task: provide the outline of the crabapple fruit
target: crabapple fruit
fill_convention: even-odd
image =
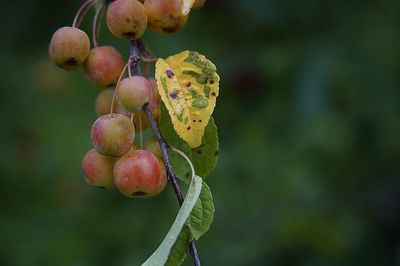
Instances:
[[[183,14],[183,0],[147,0],[144,2],[144,6],[147,12],[148,18],[149,28],[153,31],[157,33],[164,34],[174,33],[178,31],[184,27],[186,23],[188,18],[188,14]]]
[[[111,89],[106,89],[101,91],[97,96],[95,102],[95,111],[98,117],[106,114],[110,113],[111,105],[113,97],[114,91],[114,89],[113,89],[109,88]]]
[[[49,53],[52,63],[60,67],[68,70],[73,69],[83,64],[89,55],[90,49],[90,41],[88,35],[83,31],[77,28],[73,27],[62,27],[56,31],[52,37],[49,48]]]
[[[150,102],[151,94],[151,87],[149,81],[145,78],[141,76],[132,76],[121,80],[117,88],[117,99],[121,106],[126,110],[130,112],[138,112],[142,109],[143,105]]]
[[[125,66],[124,60],[120,53],[114,48],[110,46],[104,46],[100,47],[97,47],[91,50],[89,56],[84,64],[84,70],[87,77],[94,84],[99,87],[109,87],[115,85],[117,82],[119,77]]]
[[[151,126],[147,118],[145,113],[142,111],[141,111],[137,113],[136,112],[133,118],[133,122],[137,131],[140,130],[140,122],[141,124],[141,128],[142,130],[150,127]],[[148,104],[148,108],[149,108],[152,114],[156,121],[160,120],[159,119],[159,102],[153,102],[153,101]]]
[[[94,147],[100,154],[108,156],[121,156],[125,154],[129,151],[132,146],[134,142],[135,131],[134,126],[130,119],[125,116],[121,114],[108,114],[100,117],[95,121],[91,129],[91,139]]]
[[[114,165],[118,158],[116,157],[105,156],[98,153],[95,149],[92,149],[87,152],[83,158],[82,163],[82,171],[84,178],[86,182],[93,186],[98,187],[107,188],[111,188],[115,187],[114,182],[113,175],[113,171]]]
[[[149,78],[148,80],[150,84],[152,94],[151,101],[152,102],[156,102],[158,103],[160,99],[160,95],[158,91],[158,88],[156,79],[152,78]]]
[[[148,151],[142,150],[136,150],[125,155],[118,160],[114,167],[113,173],[114,177],[114,182],[116,186],[124,196],[131,197],[150,198],[156,196],[165,188],[166,180],[165,168],[161,166],[159,161],[155,155]]]
[[[142,3],[136,0],[117,0],[109,4],[107,11],[106,18],[108,27],[111,33],[117,37],[122,38],[133,40],[139,39],[143,34],[147,28],[148,20],[146,11]]]
[[[198,9],[204,6],[204,5],[206,1],[207,0],[195,0],[192,8],[194,9]]]
[[[95,111],[98,117],[103,116],[101,115],[109,114],[111,110],[112,101],[114,92],[115,90],[110,88],[101,91],[96,98],[95,105]],[[130,113],[122,108],[117,101],[114,102],[113,112],[118,114],[122,114],[130,118]]]
[[[162,159],[162,154],[160,146],[156,138],[152,137],[151,136],[144,144],[144,148],[149,151],[153,153],[157,158]]]
[[[160,95],[158,91],[157,84],[156,80],[153,78],[149,78],[148,80],[150,84],[152,93],[150,102],[148,106],[154,118],[158,121],[159,117],[159,109]],[[140,121],[141,123],[141,129],[145,129],[151,126],[144,112],[142,111],[137,114],[134,115],[133,120],[135,127],[136,130],[140,130]]]

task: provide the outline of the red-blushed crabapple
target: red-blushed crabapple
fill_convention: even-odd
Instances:
[[[125,63],[123,58],[119,52],[114,48],[110,46],[104,46],[100,47],[97,47],[91,50],[89,56],[84,64],[84,71],[88,79],[95,85],[102,88],[112,86],[116,84],[121,73],[125,67]]]
[[[49,48],[49,53],[52,63],[60,67],[68,70],[73,69],[83,64],[87,58],[89,54],[90,50],[90,41],[88,35],[83,31],[77,28],[71,27],[62,27],[55,32],[52,37]]]
[[[152,95],[151,98],[151,102],[157,102],[157,104],[160,100],[160,95],[158,91],[157,83],[156,79],[152,78],[148,78],[149,83],[150,83]]]
[[[91,139],[94,147],[100,154],[108,156],[121,156],[125,154],[129,151],[132,146],[134,142],[135,131],[134,126],[130,119],[124,115],[120,114],[108,114],[100,117],[96,120],[92,126],[91,131]]]
[[[97,96],[95,102],[95,111],[98,117],[104,115],[109,114],[111,110],[111,105],[113,97],[114,91],[114,89],[109,88],[111,89],[106,89],[101,91]],[[115,106],[114,109],[115,111]]]
[[[107,188],[107,189],[115,187],[114,183],[113,174],[113,169],[115,164],[118,159],[118,157],[105,156],[98,153],[95,149],[92,149],[87,152],[83,158],[82,163],[82,171],[84,178],[86,182],[95,187]]]
[[[98,117],[103,116],[101,115],[109,114],[111,110],[112,101],[114,92],[115,90],[110,88],[109,89],[105,89],[103,90],[97,95],[95,103],[95,111]],[[130,118],[131,114],[120,106],[117,100],[115,100],[113,110],[113,112],[118,114],[122,114]]]
[[[137,113],[136,112],[133,118],[133,122],[135,126],[136,131],[139,131],[140,129],[140,119],[141,121],[141,130],[149,128],[151,126],[147,118],[145,113],[142,111],[141,111]],[[151,102],[147,105],[156,121],[160,120],[159,119],[159,102]]]
[[[160,181],[158,185],[158,191],[163,191],[165,187],[168,182],[166,167],[164,161],[162,159],[158,159],[160,167],[161,167],[161,172]]]
[[[136,40],[140,38],[144,33],[147,27],[148,21],[147,14],[145,9],[142,3],[136,0],[117,0],[109,4],[107,11],[106,18],[108,27],[111,33],[115,36],[119,38],[123,38],[132,40]]]
[[[179,0],[147,0],[144,2],[144,6],[147,12],[149,28],[153,31],[157,33],[164,34],[174,33],[178,31],[184,27],[187,21],[189,11],[185,12],[186,14],[183,13],[183,6],[185,1]]]
[[[150,84],[152,93],[150,102],[148,106],[152,114],[156,121],[158,121],[159,117],[159,111],[160,95],[158,91],[157,85],[157,81],[153,78],[149,78],[148,80]],[[135,128],[137,131],[140,130],[140,123],[139,119],[140,117],[141,123],[141,129],[145,129],[151,126],[144,112],[142,111],[134,115],[133,119],[134,125],[135,123]]]
[[[114,182],[116,186],[124,196],[130,197],[149,198],[153,197],[161,193],[165,186],[166,180],[165,167],[162,166],[156,156],[150,152],[145,150],[136,150],[125,155],[118,160],[114,167],[113,175],[114,177]]]
[[[118,101],[122,107],[126,110],[130,112],[138,112],[142,110],[143,105],[150,102],[151,94],[151,86],[148,80],[141,76],[132,76],[121,80],[116,89],[117,91],[117,97]]]

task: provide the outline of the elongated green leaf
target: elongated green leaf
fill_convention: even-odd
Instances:
[[[166,236],[160,245],[156,250],[142,265],[145,266],[158,266],[165,265],[169,261],[170,265],[179,265],[181,261],[172,261],[170,260],[175,257],[182,258],[179,256],[182,252],[175,248],[170,258],[171,251],[176,243],[181,243],[177,240],[182,241],[179,237],[196,203],[199,198],[202,188],[202,178],[196,175],[191,181],[187,194],[174,222]],[[181,247],[181,244],[176,247]],[[187,247],[186,244],[185,251]]]
[[[185,258],[186,258],[188,246],[190,241],[194,239],[198,240],[203,234],[207,232],[213,220],[214,213],[215,209],[214,208],[212,195],[209,188],[206,183],[203,182],[202,190],[194,208],[193,209],[190,216],[170,253],[170,255],[166,265],[176,266],[182,264]]]
[[[181,265],[184,261],[187,255],[188,248],[191,237],[191,235],[190,228],[186,223],[182,230],[170,253],[167,263],[164,265],[169,266],[176,266]]]
[[[207,126],[206,126],[201,145],[198,147],[193,149],[176,134],[167,110],[162,102],[160,105],[160,120],[159,124],[161,132],[168,143],[182,151],[190,158],[193,163],[196,173],[200,176],[204,178],[208,176],[216,166],[218,156],[219,142],[218,144],[217,128],[212,117],[211,117]],[[190,169],[186,161],[179,155],[174,152],[169,153],[172,165],[177,176],[186,183],[190,183]]]
[[[208,231],[210,226],[213,221],[214,214],[215,210],[213,202],[213,198],[210,190],[207,184],[203,182],[202,190],[201,191],[200,196],[194,208],[188,221],[191,231],[191,239],[195,239],[197,240],[204,234]]]

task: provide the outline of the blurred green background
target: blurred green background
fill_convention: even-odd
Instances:
[[[215,220],[210,230],[197,244],[204,265],[400,265],[400,29],[399,24],[400,4],[398,0],[365,1],[269,0],[209,0],[205,8],[193,12],[185,29],[177,34],[164,37],[149,32],[144,36],[148,46],[162,58],[188,48],[206,55],[217,65],[221,79],[220,94],[214,116],[219,129],[220,147],[219,165],[207,181],[214,195],[216,208]],[[178,208],[171,187],[154,200],[147,201],[123,198],[118,192],[94,189],[85,184],[80,171],[81,158],[90,147],[89,130],[95,118],[93,103],[98,91],[78,72],[66,72],[49,65],[47,49],[52,34],[58,27],[69,24],[82,1],[33,1],[23,0],[2,2],[0,21],[0,117],[3,122],[0,133],[1,144],[0,177],[0,265],[10,266],[29,265],[137,265],[154,251],[171,225]],[[100,43],[114,45],[127,55],[127,42],[114,39],[104,27]],[[89,31],[91,22],[88,17],[82,27]],[[189,257],[185,265],[192,265]]]

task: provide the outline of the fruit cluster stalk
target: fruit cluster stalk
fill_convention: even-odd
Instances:
[[[179,203],[181,206],[184,200],[184,199],[171,164],[168,154],[167,150],[169,145],[162,136],[156,121],[153,116],[147,104],[143,106],[143,110],[147,117],[153,131],[159,143],[162,154],[162,156],[166,166],[167,172],[168,181],[169,181],[173,188]],[[200,259],[197,250],[194,239],[189,244],[189,249],[194,261],[194,265],[199,266],[201,265]]]

